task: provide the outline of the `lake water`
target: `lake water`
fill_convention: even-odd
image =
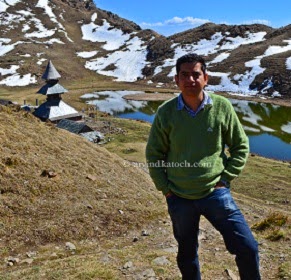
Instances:
[[[291,108],[276,105],[240,100],[230,99],[239,118],[249,138],[251,152],[267,157],[291,161]],[[125,118],[143,120],[152,123],[157,109],[161,102],[131,101],[127,101],[121,97],[127,94],[145,93],[134,91],[104,91],[83,95],[82,98],[89,104],[96,106],[98,110],[110,113],[121,118]]]

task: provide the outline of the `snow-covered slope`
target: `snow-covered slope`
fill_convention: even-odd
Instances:
[[[40,75],[47,59],[52,59],[65,77],[78,77],[90,74],[109,76],[115,81],[139,82],[160,86],[162,82],[174,87],[173,79],[176,59],[182,55],[191,52],[195,52],[206,57],[210,78],[208,89],[216,91],[227,91],[245,94],[263,94],[291,96],[291,29],[290,25],[280,29],[275,29],[262,25],[237,26],[217,25],[209,23],[199,27],[166,38],[150,30],[143,30],[136,24],[109,12],[96,8],[92,1],[69,0],[0,0],[0,85],[11,86],[23,86],[40,82]]]

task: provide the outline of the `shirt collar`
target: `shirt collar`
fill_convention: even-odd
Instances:
[[[204,96],[201,104],[197,110],[196,109],[196,113],[197,113],[207,105],[212,105],[213,102],[212,99],[206,91],[203,91]],[[178,97],[177,110],[183,110],[184,107],[187,111],[190,111],[195,112],[185,104],[183,98],[181,92]]]

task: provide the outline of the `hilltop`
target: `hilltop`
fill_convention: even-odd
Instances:
[[[15,90],[10,87],[36,85],[41,83],[41,76],[46,60],[52,59],[61,74],[68,83],[74,82],[92,84],[107,82],[128,82],[122,85],[124,89],[132,87],[132,83],[151,88],[176,89],[173,80],[175,60],[184,53],[195,52],[205,56],[210,74],[209,90],[241,93],[247,95],[262,94],[268,96],[279,96],[289,99],[291,95],[290,65],[291,49],[291,25],[276,29],[261,24],[245,25],[230,25],[209,23],[168,37],[163,36],[151,30],[143,30],[136,24],[108,11],[104,11],[95,6],[92,0],[84,1],[77,1],[57,0],[47,1],[33,0],[29,1],[19,0],[8,1],[0,0],[0,29],[1,33],[0,44],[0,84],[2,88],[0,95],[4,96]]]

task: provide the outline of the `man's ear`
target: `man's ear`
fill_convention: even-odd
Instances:
[[[209,77],[207,73],[205,73],[204,76],[205,82],[207,86],[208,82]]]

